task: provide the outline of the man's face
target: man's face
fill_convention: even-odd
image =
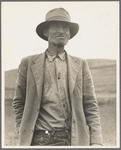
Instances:
[[[65,23],[62,23],[59,22],[51,24],[47,30],[46,35],[48,38],[48,42],[51,44],[58,45],[62,45],[63,46],[67,44],[69,39],[70,39],[70,30],[69,26]]]

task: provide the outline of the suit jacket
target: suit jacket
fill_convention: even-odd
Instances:
[[[79,58],[71,56],[67,54],[68,79],[69,91],[70,98],[72,110],[71,136],[71,145],[74,146],[89,146],[89,145],[94,143],[98,144],[102,144],[102,140],[101,127],[98,107],[93,84],[91,75],[86,60]],[[17,130],[19,134],[19,145],[26,146],[30,146],[31,144],[32,139],[34,131],[36,121],[39,114],[41,104],[43,84],[44,73],[45,51],[44,53],[37,55],[30,56],[22,59],[21,63],[18,70],[18,77],[16,83],[16,85],[15,94],[13,102],[14,113]]]

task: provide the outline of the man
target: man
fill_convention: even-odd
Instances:
[[[68,40],[72,39],[77,33],[79,29],[79,25],[70,21],[70,17],[68,13],[65,9],[61,8],[57,8],[52,10],[47,13],[46,17],[46,21],[38,25],[36,31],[39,36],[44,40],[48,41],[48,49],[44,53],[37,55],[27,57],[22,60],[18,70],[18,76],[16,84],[15,95],[13,103],[14,112],[17,130],[19,135],[19,145],[36,146],[50,146],[48,145],[55,146],[71,146],[89,146],[102,145],[102,138],[100,120],[97,102],[95,94],[92,80],[87,62],[83,59],[75,57],[68,55],[64,48],[64,47],[68,42]]]

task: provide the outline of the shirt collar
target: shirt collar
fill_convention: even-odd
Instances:
[[[46,49],[46,54],[50,62],[52,61],[57,57],[58,57],[62,60],[65,60],[65,50],[63,53],[56,55],[58,56],[50,54]]]

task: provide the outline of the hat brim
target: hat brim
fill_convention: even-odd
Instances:
[[[49,25],[55,22],[63,22],[68,24],[70,28],[70,36],[71,34],[70,39],[74,37],[77,33],[79,29],[79,25],[76,23],[69,22],[63,21],[46,21],[41,23],[37,26],[36,31],[38,35],[39,36],[43,39],[47,41],[48,41],[47,37],[43,34],[44,28],[45,28]]]

